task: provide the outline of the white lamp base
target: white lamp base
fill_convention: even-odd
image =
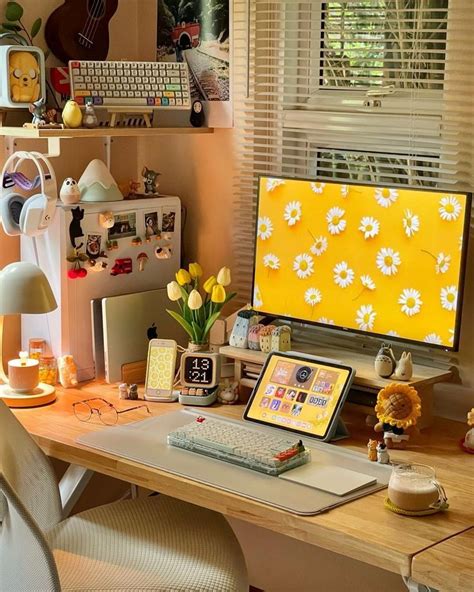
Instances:
[[[42,406],[54,402],[56,399],[56,391],[55,387],[44,383],[39,383],[37,387],[32,391],[28,393],[20,393],[16,392],[7,384],[0,385],[0,397],[10,408],[21,408]]]

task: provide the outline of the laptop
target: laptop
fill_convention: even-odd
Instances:
[[[121,381],[123,365],[131,363],[146,361],[149,341],[158,338],[174,339],[179,344],[185,346],[186,338],[184,331],[166,311],[170,306],[166,288],[161,289],[104,298],[95,300],[91,302],[92,311],[96,373],[98,377],[102,374],[108,383],[112,383]]]

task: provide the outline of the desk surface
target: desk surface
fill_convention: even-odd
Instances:
[[[437,418],[433,427],[423,432],[413,443],[409,451],[393,451],[392,456],[396,461],[411,461],[429,464],[435,467],[449,497],[450,509],[447,513],[420,518],[407,518],[393,514],[383,507],[384,491],[360,499],[321,515],[310,517],[298,516],[158,470],[77,444],[75,440],[80,434],[104,428],[97,419],[87,423],[80,423],[72,413],[72,402],[94,396],[105,397],[119,408],[126,409],[132,402],[118,400],[116,387],[94,382],[66,391],[58,390],[58,400],[49,406],[33,409],[19,409],[14,412],[48,455],[70,463],[75,463],[104,474],[154,490],[228,515],[402,575],[410,575],[413,557],[429,548],[474,526],[474,507],[472,493],[474,489],[474,457],[459,450],[458,441],[466,429],[463,424]],[[364,424],[364,416],[350,415],[344,416],[353,437],[338,444],[354,450],[365,451],[368,437],[374,433]],[[237,418],[242,417],[243,405],[207,408],[220,415]],[[181,407],[177,403],[148,403],[153,415],[159,415]],[[120,416],[123,423],[144,418],[140,411]]]
[[[462,533],[457,535],[425,551],[414,557],[412,569],[413,573],[412,577],[417,581],[442,591],[474,591],[474,527]]]

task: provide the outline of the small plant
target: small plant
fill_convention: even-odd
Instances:
[[[224,305],[236,295],[235,293],[227,293],[225,288],[231,284],[231,272],[227,267],[223,267],[216,276],[211,276],[202,284],[203,294],[199,291],[200,280],[203,274],[201,266],[197,263],[190,263],[189,270],[181,269],[176,273],[176,281],[170,282],[167,286],[168,299],[178,303],[179,312],[168,310],[166,311],[181,325],[188,335],[192,344],[202,345],[207,342],[209,333],[213,325],[218,318]]]
[[[0,37],[6,37],[10,38],[20,45],[34,45],[33,40],[38,34],[42,25],[42,18],[37,18],[33,23],[29,32],[22,21],[24,13],[24,9],[19,3],[11,1],[6,4],[4,17],[6,21],[1,24],[0,31]]]

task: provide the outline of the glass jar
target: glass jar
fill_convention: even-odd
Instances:
[[[388,486],[388,496],[391,502],[403,510],[415,512],[427,510],[441,504],[446,501],[444,490],[439,482],[437,481],[434,469],[427,465],[412,463],[414,464],[403,464],[393,466],[391,475]]]
[[[39,362],[40,357],[44,355],[46,346],[45,340],[41,338],[29,338],[29,358],[38,360]]]
[[[56,360],[53,355],[41,355],[39,362],[39,376],[40,382],[53,386],[55,386],[57,382],[57,377],[58,373]]]

